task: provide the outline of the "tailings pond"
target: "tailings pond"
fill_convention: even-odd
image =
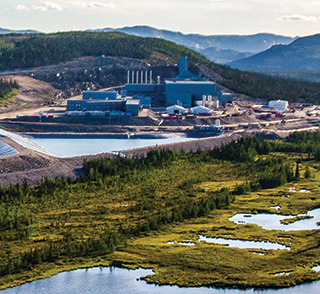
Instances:
[[[130,149],[153,146],[161,145],[192,140],[198,139],[193,137],[189,137],[184,133],[159,133],[109,134],[98,134],[90,133],[86,134],[82,133],[78,134],[79,133],[43,134],[38,134],[37,137],[27,136],[27,137],[0,129],[0,135],[11,139],[23,147],[43,153],[51,156],[60,157],[72,157],[86,155],[97,154],[107,152],[117,152]],[[17,153],[14,149],[0,140],[0,156],[3,156]]]
[[[121,268],[91,268],[89,269],[81,269],[68,272],[64,272],[50,278],[36,281],[5,290],[0,291],[1,294],[57,294],[72,294],[76,293],[87,294],[99,293],[126,294],[177,294],[181,293],[194,294],[237,294],[241,293],[246,294],[252,293],[279,294],[296,294],[319,293],[320,289],[320,281],[284,289],[274,290],[257,290],[251,289],[247,290],[227,289],[219,289],[203,287],[191,288],[180,288],[176,286],[158,286],[146,283],[138,278],[154,273],[150,270],[139,269],[137,270],[129,270]],[[274,278],[282,278],[280,276]]]
[[[101,139],[95,138],[80,138],[76,139],[66,138],[29,138],[30,141],[44,148],[50,152],[55,154],[59,157],[71,157],[85,155],[96,154],[106,152],[112,152],[143,147],[146,147],[159,145],[192,140],[192,138],[182,137],[177,136],[175,137],[166,138],[148,139],[117,139],[105,138]]]

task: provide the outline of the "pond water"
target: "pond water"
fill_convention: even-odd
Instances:
[[[191,242],[178,242],[179,245],[188,246],[195,246],[195,243]]]
[[[106,138],[102,139],[92,138],[76,138],[78,139],[70,138],[30,138],[29,140],[34,143],[44,148],[50,152],[55,154],[59,157],[71,157],[85,155],[96,154],[106,152],[110,152],[136,148],[152,146],[172,143],[185,141],[189,140],[193,140],[193,138],[189,138],[176,136],[176,137],[167,138],[147,139],[112,139]]]
[[[285,289],[273,290],[257,290],[251,289],[247,290],[227,289],[219,289],[203,287],[193,288],[180,288],[176,286],[158,286],[150,284],[140,280],[138,278],[154,273],[150,270],[139,269],[137,270],[130,270],[119,268],[91,268],[89,269],[81,269],[68,272],[64,272],[47,279],[40,280],[13,288],[0,291],[1,294],[72,294],[76,293],[87,294],[107,293],[114,294],[177,294],[183,293],[192,294],[236,294],[240,293],[247,294],[251,293],[280,294],[296,294],[319,293],[320,289],[320,281]],[[280,276],[274,278],[282,278]]]
[[[260,226],[265,229],[272,230],[282,230],[286,231],[295,230],[306,230],[319,229],[319,227],[316,223],[320,221],[320,208],[317,208],[308,212],[307,215],[312,216],[314,218],[303,219],[287,225],[279,223],[281,220],[289,218],[294,216],[287,216],[275,214],[269,214],[265,213],[257,214],[250,214],[250,217],[247,218],[248,214],[237,214],[228,219],[239,224],[244,224],[248,223],[252,224],[256,224]]]
[[[320,265],[316,266],[315,266],[311,269],[316,271],[319,272],[320,272]]]
[[[273,249],[273,250],[282,249],[280,250],[286,249],[290,250],[291,249],[283,245],[277,243],[267,242],[262,242],[248,241],[231,239],[217,238],[205,237],[207,236],[200,235],[199,237],[199,241],[204,241],[210,243],[214,243],[227,245],[230,247],[235,247],[243,249],[243,248],[262,249],[268,250]]]
[[[82,134],[63,134],[59,137],[50,137],[50,135],[44,138],[42,137],[38,138],[21,136],[21,135],[6,131],[0,128],[0,135],[7,137],[14,141],[23,147],[43,153],[51,156],[62,157],[71,157],[109,152],[116,152],[130,149],[153,146],[174,143],[198,139],[188,137],[183,133],[171,133],[149,134],[136,134],[131,136],[130,139],[124,138],[111,138],[115,136],[119,137],[119,135],[112,135],[101,138],[94,136],[90,138],[78,138],[77,136],[82,137]],[[4,143],[3,143],[4,148],[11,147]],[[1,155],[1,140],[0,142],[0,157]],[[5,151],[5,155],[9,155],[8,151]],[[89,134],[85,136],[90,136],[95,134]],[[122,134],[121,136],[126,136],[126,134]],[[64,135],[64,139],[60,137]],[[13,149],[14,151],[9,152],[17,152]]]

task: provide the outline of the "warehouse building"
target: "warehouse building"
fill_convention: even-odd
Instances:
[[[269,108],[270,108],[280,111],[286,111],[288,108],[288,101],[280,100],[271,100],[273,101],[269,101]]]
[[[99,113],[103,112],[107,115],[113,113],[120,113],[124,115],[129,115],[138,116],[140,111],[142,107],[142,103],[139,99],[135,99],[118,97],[116,91],[100,92],[89,91],[84,91],[82,100],[67,100],[67,112],[86,112],[89,116],[91,112],[92,113],[99,112]],[[141,99],[146,103],[152,103],[147,99]]]
[[[95,99],[97,100],[68,100],[67,103],[67,111],[108,111],[112,110],[117,111],[126,111],[126,100],[99,100]]]
[[[166,110],[167,114],[171,115],[176,114],[182,114],[186,113],[186,109],[184,107],[177,105],[173,105],[166,108]]]

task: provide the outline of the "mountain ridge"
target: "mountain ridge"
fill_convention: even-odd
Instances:
[[[3,34],[33,34],[42,33],[42,32],[35,30],[28,29],[22,30],[14,30],[0,27],[0,35]]]
[[[90,32],[121,32],[126,34],[144,37],[148,37],[159,38],[174,42],[175,43],[196,51],[200,53],[204,50],[213,47],[219,48],[221,51],[215,54],[214,50],[206,56],[212,61],[220,63],[227,63],[232,61],[238,59],[238,56],[243,57],[242,53],[248,54],[248,55],[263,51],[271,47],[272,45],[282,43],[287,44],[292,42],[295,38],[266,33],[259,33],[251,35],[212,35],[190,34],[186,34],[179,32],[159,29],[148,26],[136,26],[130,27],[117,28],[110,28],[110,27],[99,29],[90,29],[85,31]],[[235,51],[231,54],[230,50]],[[222,50],[228,50],[225,52]]]
[[[245,70],[259,71],[264,70],[320,70],[320,33],[315,35],[299,38],[287,45],[276,45],[267,50],[246,58],[237,60],[230,63],[228,65],[234,68]]]

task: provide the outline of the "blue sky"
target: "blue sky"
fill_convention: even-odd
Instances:
[[[144,25],[186,33],[198,33],[206,35],[217,34],[252,34],[260,32],[265,32],[291,36],[305,36],[320,33],[320,0],[106,0],[89,1],[67,0],[54,0],[50,1],[32,0],[14,0],[8,1],[0,0],[0,6],[1,16],[0,27],[14,29],[34,29],[46,32],[51,32],[125,26]]]

